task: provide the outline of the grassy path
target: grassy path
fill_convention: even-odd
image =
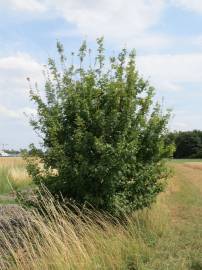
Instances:
[[[174,176],[171,181],[165,198],[165,202],[170,212],[170,217],[169,228],[167,234],[159,240],[159,243],[155,247],[153,262],[151,258],[151,262],[152,266],[144,269],[162,269],[177,270],[181,269],[184,270],[188,269],[193,270],[202,270],[202,163],[195,163],[185,162],[183,163],[171,163],[170,165],[174,170]]]
[[[170,205],[172,206],[171,210],[173,222],[175,225],[176,229],[179,233],[180,239],[180,247],[187,251],[191,261],[191,269],[195,269],[197,270],[202,269],[202,163],[191,163],[187,162],[180,165],[175,164],[174,167],[175,167],[176,179],[177,179],[176,184],[179,185],[179,190],[173,193],[170,197]]]

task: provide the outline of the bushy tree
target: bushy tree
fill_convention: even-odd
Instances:
[[[168,136],[169,139],[172,139],[176,146],[176,149],[174,153],[174,158],[202,158],[202,131],[196,130],[192,130],[194,131],[183,131],[170,133]]]
[[[109,57],[105,56],[102,37],[96,41],[98,46],[96,58],[92,59],[92,55],[85,42],[81,46],[76,61],[73,53],[69,65],[64,53],[63,47],[59,42],[57,45],[60,61],[59,69],[53,59],[49,59],[46,74],[45,99],[38,92],[31,89],[31,99],[37,104],[38,117],[31,120],[31,124],[41,137],[43,151],[39,151],[32,145],[32,152],[38,159],[31,159],[28,168],[36,184],[42,183],[58,198],[62,197],[81,205],[88,203],[96,208],[116,213],[120,211],[130,211],[148,206],[153,202],[156,196],[163,188],[168,172],[164,164],[163,159],[170,156],[172,151],[172,145],[166,144],[167,124],[169,117],[169,112],[163,114],[159,104],[153,104],[154,89],[138,73],[135,62],[135,53],[133,49],[129,54],[125,48],[117,56]],[[43,167],[38,164],[39,159]]]

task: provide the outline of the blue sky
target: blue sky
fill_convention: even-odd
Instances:
[[[0,127],[0,149],[4,143],[11,148],[22,148],[33,142],[37,142],[37,138],[32,130],[24,113],[28,114],[35,113],[35,109],[29,100],[28,89],[26,78],[30,77],[33,82],[37,81],[42,89],[44,84],[42,73],[43,65],[47,63],[47,58],[56,56],[56,40],[61,40],[67,53],[77,50],[84,37],[92,48],[96,38],[103,34],[108,52],[118,51],[122,47],[135,48],[137,52],[137,64],[139,71],[156,89],[156,99],[160,100],[164,97],[164,106],[173,110],[173,116],[169,125],[171,130],[183,130],[202,129],[202,4],[201,0],[85,0],[0,0]]]

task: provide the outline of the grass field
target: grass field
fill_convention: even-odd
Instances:
[[[60,207],[56,209],[54,205],[45,202],[50,217],[50,221],[44,220],[38,213],[33,213],[31,221],[35,224],[34,228],[30,225],[24,230],[22,235],[23,249],[17,245],[11,245],[6,236],[7,243],[7,251],[11,258],[11,263],[4,269],[37,270],[72,270],[77,269],[92,270],[96,269],[145,270],[202,270],[202,162],[194,160],[169,161],[168,165],[173,168],[174,174],[170,181],[166,191],[159,196],[156,204],[149,210],[140,211],[129,217],[127,226],[119,223],[115,225],[110,220],[111,218],[95,213],[91,213],[90,216],[76,216],[70,211],[64,212]],[[0,183],[6,181],[9,170],[9,164],[7,167],[0,165]],[[23,172],[23,161],[18,160],[14,160],[12,168],[21,168]],[[9,187],[5,193],[4,184],[0,184],[3,188],[2,196],[9,194]],[[30,184],[30,180],[21,186],[24,187]],[[7,256],[0,247],[3,256]]]
[[[21,189],[24,187],[28,186],[31,182],[31,180],[26,171],[25,166],[25,162],[22,158],[18,157],[12,158],[7,158],[1,157],[0,160],[0,194],[6,194],[14,190]]]

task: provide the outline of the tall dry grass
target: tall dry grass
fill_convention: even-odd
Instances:
[[[1,230],[0,237],[0,269],[11,270],[61,270],[111,269],[140,269],[151,256],[153,242],[158,238],[165,234],[167,225],[167,214],[159,215],[160,212],[167,212],[161,197],[153,209],[141,211],[126,217],[127,222],[123,223],[113,217],[95,211],[81,212],[76,207],[72,210],[65,208],[54,202],[49,194],[49,199],[43,200],[43,210],[47,215],[43,215],[35,210],[29,210],[28,214],[23,227],[14,220],[9,225],[9,230]],[[1,177],[2,183],[7,183],[13,189],[28,185],[31,181],[26,172],[24,159],[19,158],[0,158],[0,171],[5,178]]]
[[[186,228],[183,220],[176,215],[176,210],[180,210],[184,205],[184,190],[181,189],[184,177],[182,174],[174,176],[166,191],[159,196],[157,202],[152,208],[136,212],[132,215],[126,217],[124,222],[116,219],[106,214],[93,211],[81,211],[75,207],[64,208],[53,200],[51,196],[46,199],[44,199],[40,213],[35,210],[29,210],[23,226],[13,226],[17,222],[11,223],[10,230],[0,230],[0,269],[7,270],[92,270],[96,269],[111,270],[181,270],[200,269],[201,265],[200,260],[200,236],[199,223],[192,225],[188,215],[189,222]],[[186,211],[192,211],[194,207],[190,206]],[[189,224],[194,227],[189,229]],[[181,195],[182,201],[178,200]],[[180,167],[182,171],[184,167]]]
[[[25,167],[26,167],[25,161],[20,157],[1,157],[0,160],[0,193],[5,193],[27,186],[31,183],[31,178],[28,174]]]
[[[31,178],[28,174],[25,168],[23,167],[13,167],[8,170],[8,182],[9,180],[11,184],[14,189],[20,188],[21,187],[28,186],[32,182]]]
[[[25,164],[25,162],[23,158],[19,157],[0,157],[0,168],[5,167],[9,167],[24,166]]]
[[[151,257],[152,249],[152,242],[166,233],[167,220],[166,209],[162,210],[163,204],[161,200],[153,209],[136,212],[134,215],[127,216],[125,222],[123,222],[108,215],[94,211],[87,211],[81,212],[77,207],[65,208],[54,202],[49,195],[49,199],[44,199],[42,210],[47,213],[44,215],[36,211],[32,211],[25,223],[25,227],[18,228],[16,238],[11,240],[5,230],[0,239],[2,244],[0,245],[1,263],[3,269],[32,270],[70,270],[119,269],[142,269],[143,264]],[[158,213],[163,210],[165,212],[164,218]]]

